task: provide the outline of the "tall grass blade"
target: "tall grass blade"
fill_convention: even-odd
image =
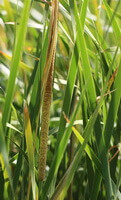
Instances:
[[[10,76],[8,82],[6,94],[6,98],[4,107],[3,118],[2,117],[3,128],[5,131],[6,122],[7,124],[10,115],[11,105],[14,92],[15,85],[15,81],[17,76],[18,69],[20,60],[22,55],[24,44],[25,39],[27,30],[27,24],[29,16],[30,8],[31,4],[31,0],[27,0],[29,1],[25,1],[24,7],[23,10],[20,24],[18,32],[15,43],[14,50],[12,58],[11,65]]]
[[[31,178],[32,186],[33,198],[34,200],[37,199],[38,194],[37,193],[37,189],[35,179],[35,169],[34,158],[34,154],[33,139],[31,126],[29,114],[28,109],[26,104],[25,104],[24,108],[24,112],[25,128],[25,132],[26,142],[28,155],[29,165],[30,174]]]

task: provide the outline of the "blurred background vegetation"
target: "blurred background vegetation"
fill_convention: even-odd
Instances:
[[[30,9],[23,11],[26,1],[16,0],[0,0],[0,121],[0,188],[0,200],[15,199],[19,200],[46,199],[60,200],[64,199],[71,200],[110,200],[117,199],[121,200],[121,180],[120,176],[121,172],[120,140],[121,130],[121,106],[120,102],[121,94],[121,12],[121,0],[60,0],[59,4],[56,53],[53,86],[53,96],[51,105],[48,144],[46,175],[44,182],[38,181],[38,166],[41,122],[41,83],[46,59],[46,54],[48,46],[48,32],[50,24],[50,17],[52,10],[52,6],[47,3],[40,0],[27,0],[30,4]],[[23,38],[23,46],[20,50],[20,59],[14,55],[20,44],[17,40],[20,31],[19,26],[21,29],[21,42]],[[22,29],[22,16],[25,11],[28,15],[26,30]],[[28,118],[24,115],[25,101],[29,113]],[[26,146],[28,142],[32,142],[31,150],[29,153]],[[109,160],[118,150],[118,154],[110,163]],[[28,132],[32,137],[32,141],[29,141],[29,136],[25,137]],[[17,70],[17,74],[14,74],[13,62]],[[30,127],[26,129],[26,119],[28,125],[30,122]],[[34,154],[34,158],[33,165],[30,161]],[[14,96],[10,97],[10,87]],[[16,58],[18,62],[18,67],[14,62]],[[4,109],[8,105],[8,112]],[[15,83],[10,81],[16,79]],[[111,151],[109,152],[110,147],[112,147]]]

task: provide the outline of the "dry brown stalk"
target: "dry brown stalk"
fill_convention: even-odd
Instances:
[[[53,77],[54,65],[56,48],[57,34],[57,27],[58,9],[58,0],[53,0],[52,5],[51,17],[50,21],[50,25],[49,44],[48,49],[46,62],[43,74],[42,85],[42,97],[43,101],[42,108],[41,129],[40,140],[40,146],[39,165],[39,180],[43,181],[45,178],[45,173],[47,154],[47,150],[48,132],[49,126],[50,110],[52,95],[52,89]]]

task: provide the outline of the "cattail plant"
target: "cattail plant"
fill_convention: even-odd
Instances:
[[[56,48],[57,34],[57,26],[58,8],[58,0],[53,0],[52,4],[52,8],[50,22],[50,23],[49,44],[47,54],[46,62],[43,74],[42,87],[42,98],[43,102],[42,107],[41,128],[40,139],[40,146],[39,165],[39,180],[43,181],[45,177],[46,160],[47,154],[47,148],[48,134],[49,124],[50,110],[52,95],[52,89],[53,77],[54,65]]]

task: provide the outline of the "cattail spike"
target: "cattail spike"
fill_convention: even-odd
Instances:
[[[40,147],[39,164],[39,180],[43,181],[45,177],[46,160],[47,154],[47,149],[48,133],[49,125],[50,111],[52,95],[52,91],[53,75],[54,61],[54,59],[50,69],[45,90],[43,101],[42,112],[42,117],[41,130],[40,143]]]
[[[49,126],[50,110],[52,95],[53,74],[54,70],[55,53],[56,49],[57,31],[57,26],[58,8],[58,0],[53,0],[52,5],[52,10],[50,22],[50,27],[49,44],[48,49],[46,62],[43,74],[42,87],[42,98],[43,102],[42,107],[41,128],[40,141],[40,149],[39,162],[39,166],[38,179],[42,181],[44,181],[45,177],[46,162],[47,156],[47,150],[48,134]]]

